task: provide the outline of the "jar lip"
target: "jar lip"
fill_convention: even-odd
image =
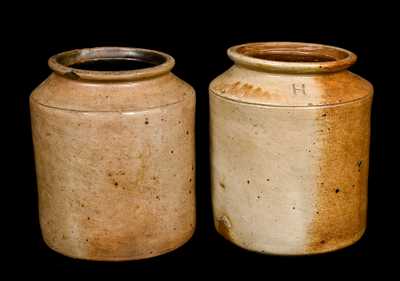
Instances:
[[[228,56],[237,64],[249,68],[270,72],[306,74],[309,73],[320,73],[335,72],[343,70],[349,67],[356,62],[357,56],[353,53],[345,49],[327,45],[311,43],[295,42],[257,42],[238,45],[229,48],[227,51]]]
[[[109,81],[128,81],[145,79],[155,77],[170,72],[175,65],[175,61],[173,57],[165,53],[149,49],[125,47],[98,47],[92,48],[77,49],[59,53],[49,58],[48,63],[49,67],[56,73],[70,79],[77,80],[81,79],[86,80]],[[89,70],[72,67],[75,64],[102,59],[130,59],[139,60],[154,65],[149,67],[129,70],[116,70],[109,71]]]

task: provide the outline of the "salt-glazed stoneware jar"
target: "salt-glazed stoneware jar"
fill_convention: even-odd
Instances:
[[[231,47],[228,51],[229,57],[234,61],[234,65],[210,84],[212,187],[212,196],[215,226],[219,233],[240,247],[257,252],[284,255],[298,255],[328,252],[353,244],[364,234],[366,223],[368,163],[369,159],[370,113],[373,89],[370,83],[347,70],[356,60],[356,55],[344,49],[316,44],[281,42],[253,43]]]
[[[38,187],[40,224],[44,240],[50,248],[70,257],[93,260],[132,260],[156,256],[173,250],[185,243],[193,234],[195,226],[195,203],[194,184],[195,180],[194,123],[195,97],[193,88],[178,78],[170,72],[174,65],[174,59],[169,55],[151,50],[131,48],[107,47],[75,50],[61,53],[50,58],[49,65],[53,72],[46,80],[33,91],[30,100],[33,137]]]

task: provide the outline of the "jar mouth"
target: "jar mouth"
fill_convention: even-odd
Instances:
[[[157,51],[147,49],[120,47],[99,47],[95,48],[78,49],[64,52],[57,54],[51,57],[48,62],[50,68],[55,72],[67,78],[75,80],[80,80],[117,81],[146,79],[158,76],[170,72],[175,63],[173,57],[167,54]]]
[[[357,56],[353,53],[344,49],[327,45],[310,43],[292,42],[259,42],[257,43],[250,43],[234,46],[228,49],[228,56],[237,64],[245,67],[272,72],[289,73],[318,73],[335,72],[343,70],[355,63]]]

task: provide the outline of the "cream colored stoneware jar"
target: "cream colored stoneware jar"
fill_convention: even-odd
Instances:
[[[94,260],[134,260],[159,255],[175,249],[183,244],[192,236],[195,226],[195,201],[194,184],[195,180],[194,123],[195,97],[193,88],[169,72],[175,64],[172,56],[156,51],[143,49],[107,47],[75,50],[56,55],[49,60],[49,65],[53,72],[31,95],[30,104],[38,186],[40,223],[44,240],[51,249],[71,257]],[[125,70],[113,69],[115,64],[120,65]]]
[[[329,252],[353,244],[364,234],[366,224],[368,163],[369,159],[370,113],[373,89],[371,84],[346,69],[356,61],[356,55],[346,50],[329,46],[304,43],[272,42],[268,43],[253,43],[236,46],[229,49],[228,54],[235,64],[210,84],[212,196],[215,225],[219,233],[240,247],[258,252],[283,255],[297,255]]]

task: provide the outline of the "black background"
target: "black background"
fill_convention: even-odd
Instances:
[[[54,8],[51,3],[42,7],[24,5],[24,14],[18,12],[3,24],[8,36],[5,60],[11,60],[7,78],[2,82],[8,86],[14,106],[4,106],[4,114],[11,110],[14,116],[4,121],[11,126],[7,139],[11,140],[11,160],[3,177],[11,181],[5,187],[12,194],[3,200],[7,225],[4,231],[8,236],[4,246],[9,249],[8,262],[16,272],[33,271],[43,273],[57,272],[70,273],[74,272],[124,274],[130,278],[143,274],[148,277],[168,271],[180,277],[185,272],[192,276],[214,269],[221,273],[235,272],[243,268],[250,274],[280,269],[283,274],[300,265],[305,270],[327,264],[329,272],[358,263],[363,264],[390,259],[388,253],[394,251],[396,237],[393,233],[394,225],[396,182],[391,182],[386,176],[389,170],[388,148],[386,143],[388,132],[396,128],[395,94],[395,89],[389,68],[394,64],[395,40],[394,24],[395,20],[389,13],[390,8],[384,9],[364,3],[351,9],[347,3],[341,4],[321,1],[318,7],[294,6],[288,3],[282,7],[273,7],[266,1],[264,5],[233,1],[220,6],[188,3],[139,5],[132,1],[130,5],[113,3],[103,4],[97,3],[90,7],[83,8],[80,3],[65,3]],[[61,51],[96,46],[126,46],[155,49],[168,53],[176,59],[176,65],[172,72],[195,87],[197,94],[196,132],[197,166],[197,228],[194,236],[187,244],[175,251],[162,256],[140,261],[113,263],[80,261],[68,258],[54,252],[45,245],[41,237],[38,221],[36,183],[33,160],[28,99],[30,92],[51,73],[46,62],[50,56]],[[372,121],[372,136],[370,166],[368,227],[362,239],[352,247],[332,253],[307,257],[285,257],[261,255],[243,250],[226,241],[217,234],[213,227],[210,196],[208,125],[208,85],[210,81],[229,67],[232,63],[226,55],[226,49],[232,45],[256,41],[295,41],[320,43],[338,46],[352,51],[358,55],[358,60],[351,70],[370,81],[375,87]],[[364,266],[364,271],[373,267]]]

